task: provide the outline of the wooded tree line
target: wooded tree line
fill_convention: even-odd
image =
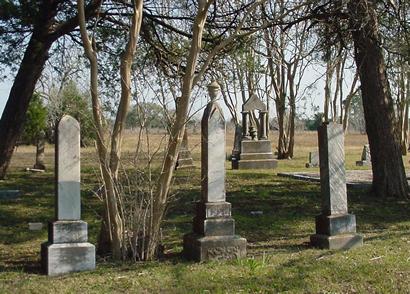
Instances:
[[[41,1],[0,1],[0,63],[17,71],[0,123],[0,178],[4,178],[16,142],[21,132],[30,100],[45,68],[51,68],[52,75],[58,81],[50,87],[57,96],[72,77],[87,76],[92,108],[94,129],[103,184],[104,213],[101,238],[99,244],[100,252],[111,252],[115,258],[124,259],[132,253],[135,259],[152,259],[157,253],[161,222],[165,212],[178,153],[192,105],[206,83],[213,79],[218,80],[222,87],[223,98],[236,124],[239,125],[238,106],[252,95],[257,94],[275,109],[279,128],[278,158],[293,158],[295,123],[298,102],[307,96],[312,86],[302,82],[310,65],[317,63],[325,64],[325,87],[324,120],[341,122],[346,130],[353,97],[361,94],[372,158],[374,194],[378,197],[407,197],[408,189],[402,157],[407,148],[410,85],[409,62],[409,4],[400,0],[379,1],[373,0],[222,1],[203,0],[193,1],[150,1],[136,0],[128,2],[112,0],[71,1],[45,0]],[[141,227],[130,229],[124,213],[119,188],[122,138],[132,98],[143,108],[148,90],[156,95],[157,102],[162,106],[164,119],[168,125],[169,137],[158,178],[153,179],[149,194],[151,201],[144,208],[146,226],[141,236]],[[80,70],[74,64],[79,60],[88,65]],[[346,74],[350,70],[354,72],[352,80],[347,79]],[[107,129],[109,118],[113,118],[112,127]],[[70,52],[77,52],[69,60]]]

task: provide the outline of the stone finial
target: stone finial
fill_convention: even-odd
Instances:
[[[215,81],[212,82],[212,83],[208,85],[208,91],[211,101],[215,101],[218,97],[220,93],[221,89],[219,84]]]

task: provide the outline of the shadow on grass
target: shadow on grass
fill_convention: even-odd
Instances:
[[[309,248],[308,237],[315,232],[314,219],[320,212],[320,188],[317,184],[277,177],[267,172],[228,172],[227,181],[227,201],[232,202],[232,213],[236,223],[236,233],[248,239],[250,255],[264,251],[278,251],[295,252]],[[3,244],[12,245],[26,242],[38,238],[38,234],[28,231],[27,223],[34,220],[44,222],[50,221],[54,213],[53,180],[52,175],[47,173],[39,175],[29,174],[17,174],[14,181],[0,183],[1,188],[22,190],[24,196],[18,201],[1,201],[0,206],[0,224],[8,229],[0,229],[0,239]],[[382,238],[388,238],[386,231],[398,231],[409,227],[410,216],[408,212],[410,208],[409,202],[388,201],[376,199],[369,193],[359,190],[348,190],[349,210],[357,216],[358,233],[372,234],[364,242],[370,242]],[[177,173],[174,190],[178,192],[169,206],[167,216],[163,224],[164,245],[167,253],[164,258],[168,262],[179,263],[184,261],[180,253],[183,235],[191,232],[195,201],[200,200],[200,173],[198,169],[190,173]],[[83,218],[96,219],[95,212],[101,210],[101,203],[93,197],[83,197]],[[17,262],[10,259],[4,269],[14,268],[16,270],[25,266],[20,254]],[[91,239],[97,240],[98,222],[91,226],[89,232]],[[31,262],[27,262],[27,269],[36,268]],[[256,211],[263,212],[256,215],[251,213]],[[85,180],[91,185],[90,179]]]
[[[36,274],[40,275],[45,273],[42,270],[40,260],[36,261],[32,260],[32,256],[28,256],[20,255],[18,260],[15,260],[11,259],[1,262],[4,264],[0,264],[0,272],[22,272],[30,274]]]

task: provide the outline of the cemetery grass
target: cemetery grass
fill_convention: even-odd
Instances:
[[[174,181],[173,196],[163,227],[164,255],[157,261],[130,263],[116,263],[107,258],[98,257],[95,271],[50,278],[41,274],[40,263],[40,244],[48,238],[46,228],[39,231],[28,231],[28,222],[40,222],[45,223],[53,218],[53,156],[51,151],[46,154],[47,172],[40,174],[25,173],[22,169],[32,165],[35,150],[30,147],[20,147],[13,159],[11,171],[8,180],[0,182],[0,189],[21,189],[24,195],[18,200],[0,200],[0,293],[171,293],[236,293],[240,292],[339,293],[408,293],[410,286],[410,202],[391,199],[375,199],[368,190],[348,190],[349,210],[356,215],[358,232],[364,236],[364,246],[348,251],[334,251],[313,249],[309,245],[309,236],[315,232],[314,218],[320,211],[320,190],[317,184],[278,177],[275,173],[285,171],[313,171],[304,167],[308,152],[315,148],[316,133],[298,134],[295,158],[279,162],[279,168],[274,171],[231,171],[227,161],[227,201],[231,202],[237,233],[248,240],[248,257],[239,260],[198,263],[187,261],[181,256],[183,235],[191,231],[193,203],[200,195],[199,149],[192,148],[197,167],[194,171],[177,171]],[[89,225],[90,242],[95,244],[100,224],[98,220],[101,204],[93,192],[98,187],[96,163],[92,149],[85,149],[82,155],[82,216]],[[359,157],[366,137],[355,134],[346,138],[346,164],[348,169],[358,168],[353,165]],[[195,136],[190,142],[200,142]],[[408,157],[403,159],[408,169]],[[227,152],[232,147],[227,141]],[[131,155],[132,146],[128,146]]]

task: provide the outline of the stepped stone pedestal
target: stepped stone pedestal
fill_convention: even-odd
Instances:
[[[274,157],[272,152],[271,143],[269,140],[261,140],[257,141],[249,140],[242,140],[241,145],[241,150],[240,159],[238,162],[238,169],[272,169],[277,167],[277,160],[272,157]]]
[[[95,248],[93,244],[88,243],[87,223],[81,220],[80,177],[80,127],[77,121],[73,118],[69,116],[64,116],[60,121],[57,127],[56,133],[57,137],[56,144],[56,214],[54,222],[49,223],[48,238],[48,242],[41,244],[41,259],[43,269],[47,275],[52,276],[75,272],[95,269]]]
[[[197,203],[195,216],[193,222],[193,232],[184,236],[183,244],[185,256],[189,259],[200,261],[220,259],[234,259],[246,256],[246,239],[240,237],[235,234],[235,222],[231,215],[231,204],[226,202],[225,189],[225,121],[221,110],[215,100],[219,91],[219,85],[214,82],[208,88],[211,99],[206,108],[201,123],[202,130],[201,151],[201,200]]]
[[[188,137],[187,130],[186,128],[184,134],[183,138],[178,156],[176,167],[175,169],[190,169],[195,168],[194,164],[193,163],[193,159],[188,147]]]
[[[242,109],[242,138],[240,144],[240,154],[234,158],[232,158],[232,169],[272,169],[277,167],[277,161],[274,157],[270,140],[268,138],[268,127],[267,110],[266,106],[256,95],[252,95],[244,104]],[[259,128],[257,131],[250,121],[252,117],[251,113],[257,110],[259,113]]]
[[[356,234],[356,220],[355,215],[348,213],[346,186],[346,180],[344,162],[344,139],[343,128],[340,124],[332,123],[321,125],[318,130],[319,142],[320,177],[321,185],[322,213],[316,217],[316,234],[310,236],[311,245],[324,249],[347,249],[362,246],[363,242],[363,236]]]

